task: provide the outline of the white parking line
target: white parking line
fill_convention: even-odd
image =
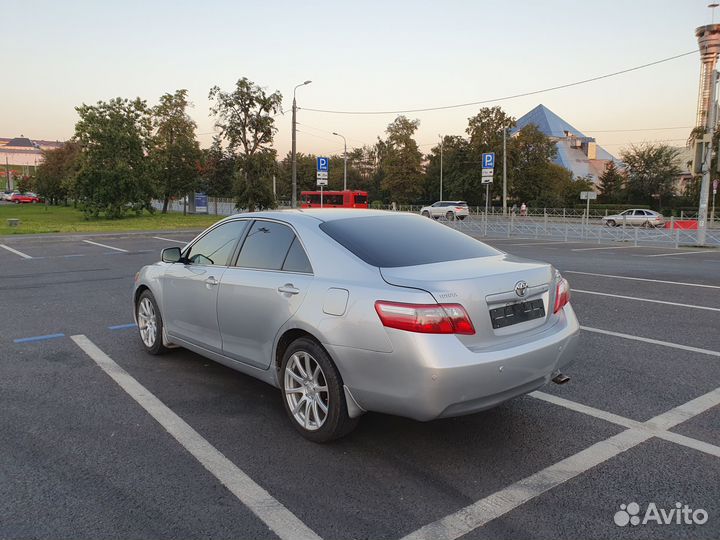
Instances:
[[[720,352],[716,351],[669,342],[647,338],[616,332],[585,326],[580,326],[581,329],[585,331],[613,336],[667,347],[713,356],[720,357]]]
[[[564,274],[573,274],[620,279],[649,282],[685,286],[690,286],[704,288],[720,289],[720,286],[692,283],[680,282],[654,279],[633,277],[586,272],[566,270],[562,270]]]
[[[577,293],[611,297],[636,301],[654,303],[702,310],[706,310],[720,312],[720,308],[709,307],[705,306],[692,305],[667,301],[656,300],[636,297],[599,292],[576,289],[571,289],[572,293]]]
[[[703,253],[707,254],[709,252],[706,250],[702,251],[685,251],[683,252],[681,251],[673,253],[668,253],[648,255],[644,255],[647,257],[658,257],[675,256],[692,254],[696,254]]]
[[[540,242],[520,243],[516,243],[508,244],[506,245],[519,246],[525,246],[546,245],[561,244],[582,243],[580,242],[572,242],[558,241],[555,241],[551,242]]]
[[[183,244],[187,243],[187,241],[175,239],[170,239],[162,237],[156,236],[154,236],[151,238],[156,239],[163,241],[174,243],[183,243]]]
[[[320,540],[319,536],[263,488],[256,483],[190,426],[136,380],[101,350],[84,335],[75,335],[70,338],[108,375],[213,475],[276,534],[282,539]]]
[[[115,247],[100,243],[95,242],[88,240],[83,240],[83,242],[97,246],[102,247],[113,250],[126,253],[129,251],[127,250]]]
[[[12,248],[4,244],[0,244],[0,247],[21,257],[27,259],[32,259],[33,257],[22,252]]]
[[[570,250],[573,251],[580,251],[601,250],[626,249],[635,247],[637,246],[610,246],[608,247],[604,247],[582,248],[577,248]]]
[[[406,536],[403,540],[454,540],[504,515],[525,503],[569,480],[654,437],[678,443],[716,456],[720,456],[720,447],[667,431],[666,430],[715,406],[720,404],[720,388],[642,423],[541,392],[531,393],[533,397],[627,427],[628,429],[575,454],[468,506],[442,519],[427,525]]]
[[[517,508],[523,504],[592,468],[651,438],[652,434],[637,430],[626,430],[610,438],[597,443],[582,451],[571,456],[470,505],[442,519],[427,525],[406,536],[402,540],[454,540]]]

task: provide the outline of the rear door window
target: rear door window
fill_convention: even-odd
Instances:
[[[294,232],[286,225],[274,222],[262,221],[255,221],[248,233],[239,254],[236,266],[240,267],[273,270],[281,270],[289,250],[295,238]]]
[[[297,237],[295,237],[289,249],[282,267],[283,271],[307,273],[312,273],[312,268],[308,258],[302,245]]]

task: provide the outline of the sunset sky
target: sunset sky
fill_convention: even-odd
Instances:
[[[703,0],[646,0],[590,2],[549,0],[545,2],[458,1],[274,2],[167,1],[75,2],[4,0],[2,14],[2,68],[0,76],[0,136],[60,140],[72,137],[77,105],[117,97],[141,97],[154,105],[161,94],[186,87],[195,106],[191,111],[202,147],[210,144],[214,120],[208,116],[208,91],[214,84],[228,90],[242,76],[284,95],[284,107],[290,108],[293,86],[309,78],[313,84],[298,90],[299,107],[369,111],[431,107],[495,98],[573,82],[695,50],[694,27],[710,23],[711,13]],[[643,70],[579,86],[496,103],[518,118],[540,102],[615,154],[629,142],[665,140],[682,146],[695,120],[700,56],[691,55]],[[372,144],[396,115],[339,115],[299,111],[298,151],[316,153],[341,153],[342,140],[330,134],[335,130],[347,136],[349,146]],[[426,153],[441,134],[462,134],[477,106],[407,115],[421,121],[416,139]],[[290,149],[291,116],[278,116],[275,146],[281,156]]]

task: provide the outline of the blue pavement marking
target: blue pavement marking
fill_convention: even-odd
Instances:
[[[57,333],[55,334],[43,335],[24,338],[14,339],[14,343],[22,343],[38,341],[53,339],[63,337],[66,335],[63,333]]]
[[[122,330],[127,329],[136,328],[137,325],[134,323],[130,323],[128,324],[116,325],[107,327],[110,330]]]

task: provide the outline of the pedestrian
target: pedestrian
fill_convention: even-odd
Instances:
[[[518,204],[514,203],[511,209],[511,212],[513,216],[517,214],[517,209],[518,211],[517,205]]]
[[[520,211],[520,215],[524,217],[527,216],[527,206],[524,202],[521,204]]]

